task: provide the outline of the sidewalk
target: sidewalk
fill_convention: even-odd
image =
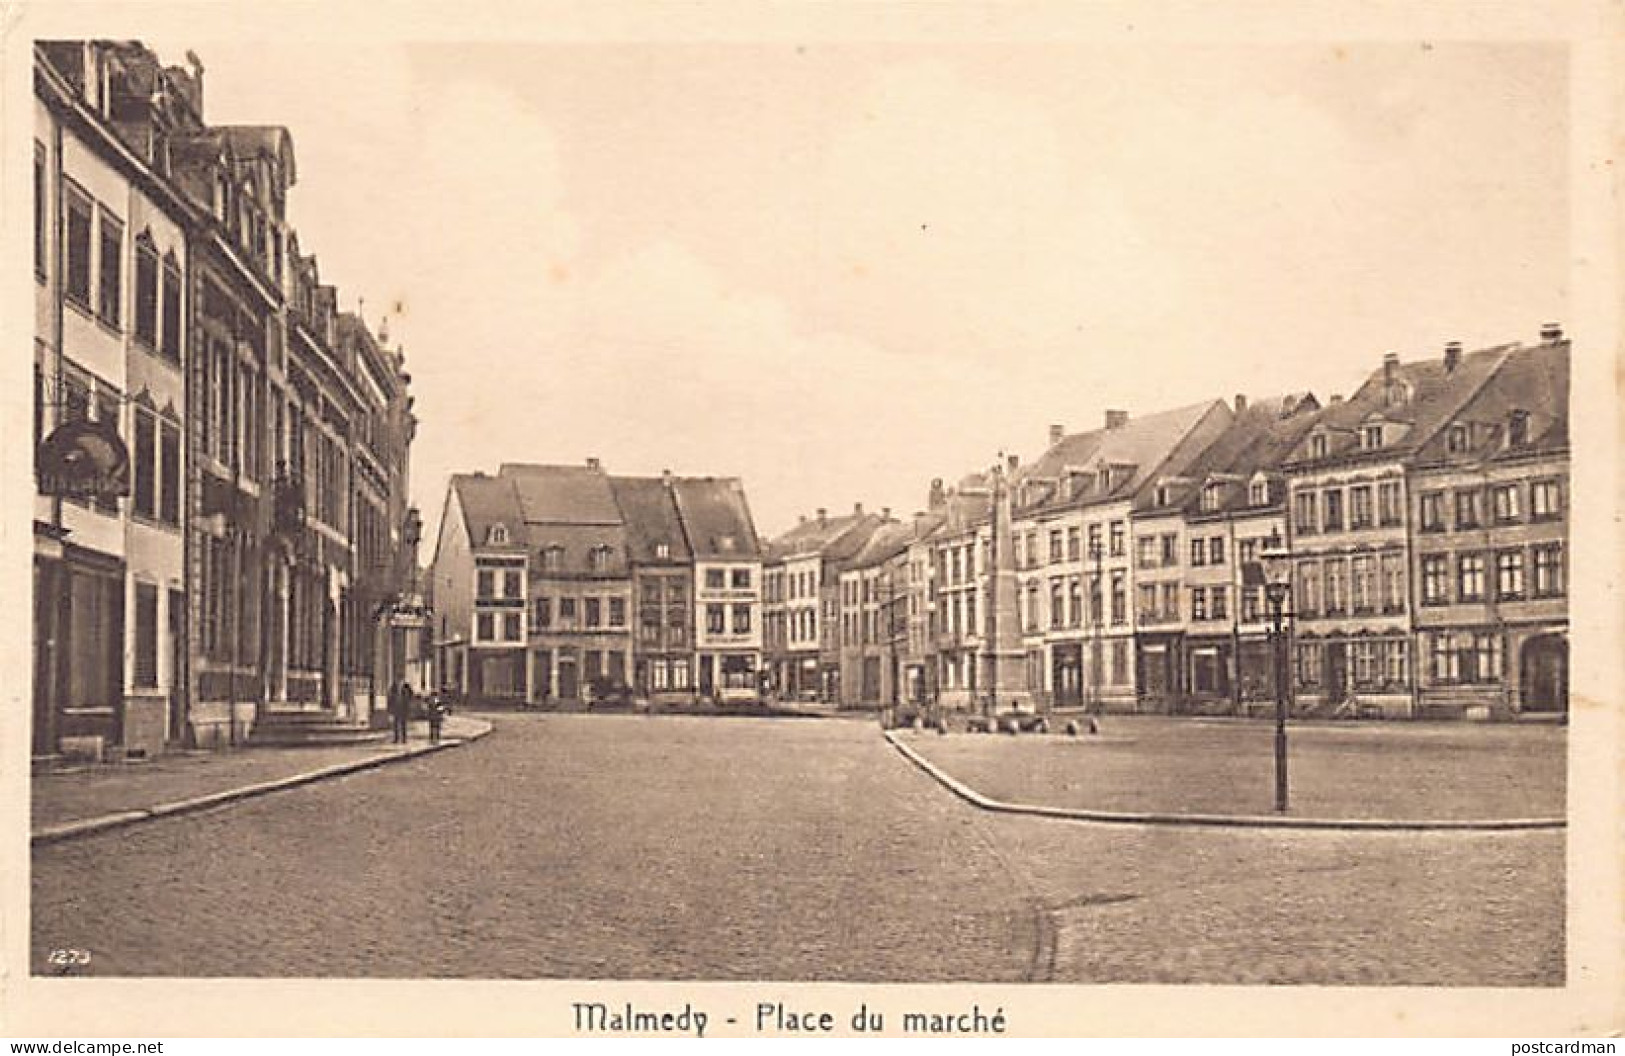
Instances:
[[[31,782],[31,841],[38,845],[153,818],[186,812],[450,748],[485,735],[492,725],[483,719],[454,715],[448,717],[441,743],[429,744],[426,722],[413,723],[412,738],[405,746],[386,743],[336,747],[244,748],[230,750],[169,753],[149,762],[96,765],[35,775]]]

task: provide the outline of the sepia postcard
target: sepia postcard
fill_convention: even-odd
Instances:
[[[9,671],[0,723],[6,828],[0,1030],[14,1037],[358,1036],[799,1037],[1615,1035],[1624,1025],[1619,506],[1621,10],[1610,4],[475,4],[8,4],[4,22],[5,488]]]

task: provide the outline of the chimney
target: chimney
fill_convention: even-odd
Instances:
[[[1128,412],[1123,410],[1107,410],[1105,413],[1105,428],[1109,430],[1120,428],[1127,424],[1129,417]]]
[[[1444,367],[1447,373],[1453,372],[1459,364],[1462,351],[1462,343],[1458,341],[1451,341],[1446,344],[1444,354]]]
[[[673,477],[670,469],[662,469],[661,474],[662,484],[669,489],[673,486]]]
[[[816,511],[817,521],[820,525],[824,525],[827,521],[827,508],[818,508]]]
[[[807,521],[807,516],[804,514],[798,514],[798,525],[805,525]]]
[[[1236,413],[1239,414],[1245,411],[1247,407],[1247,395],[1237,393],[1234,398],[1234,408]]]
[[[1061,443],[1064,438],[1065,433],[1063,424],[1051,424],[1049,427],[1048,442],[1051,447]]]
[[[1560,322],[1550,321],[1543,324],[1540,330],[1540,337],[1542,341],[1550,343],[1563,340],[1563,330]]]
[[[1389,351],[1383,354],[1383,372],[1385,386],[1393,383],[1398,366],[1399,358],[1397,352]]]
[[[940,509],[947,502],[942,478],[935,478],[931,483],[928,499],[928,507],[932,510]]]
[[[190,99],[191,107],[200,120],[203,116],[204,100],[204,77],[205,67],[195,52],[188,50],[185,54],[184,58],[191,72],[192,87]]]
[[[596,457],[588,457],[586,460],[586,467],[591,470],[599,470],[601,466],[600,460]]]
[[[1013,473],[1018,469],[1020,462],[1018,455],[1012,454],[1007,457],[1007,464],[1009,472]]]
[[[891,519],[891,508],[889,507],[882,507],[881,514],[883,520],[890,521]]]
[[[1343,398],[1342,394],[1332,394],[1329,398],[1329,405],[1337,405],[1343,402]]]
[[[862,516],[864,512],[863,504],[860,502],[854,502],[854,516]]]

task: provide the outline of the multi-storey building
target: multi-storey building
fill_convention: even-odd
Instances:
[[[436,648],[442,685],[453,692],[490,701],[571,704],[628,688],[655,702],[692,701],[697,695],[754,699],[759,690],[761,553],[740,481],[732,478],[612,478],[591,458],[585,466],[504,464],[496,475],[459,475],[452,478],[431,571],[436,612]]]
[[[1232,426],[1197,461],[1188,474],[1191,483],[1182,498],[1185,569],[1182,609],[1184,661],[1177,710],[1234,712],[1275,700],[1275,651],[1272,647],[1270,615],[1262,587],[1258,557],[1270,539],[1287,540],[1283,514],[1286,486],[1278,464],[1313,423],[1319,404],[1310,393],[1251,401],[1238,394]]]
[[[40,402],[107,430],[108,450],[130,449],[136,471],[128,502],[106,490],[88,504],[100,520],[88,521],[50,501],[44,536],[72,564],[86,545],[102,555],[92,575],[42,567],[41,614],[50,617],[43,678],[39,750],[87,723],[87,739],[147,752],[164,743],[239,743],[280,708],[309,706],[345,723],[367,723],[384,644],[368,601],[398,601],[411,416],[399,354],[383,354],[358,321],[342,345],[332,338],[336,293],[326,287],[321,347],[311,349],[287,336],[300,279],[292,265],[284,200],[296,176],[291,137],[278,126],[213,127],[203,120],[202,69],[165,67],[139,42],[43,42],[36,52],[37,116],[49,145],[36,152],[37,271],[60,295],[61,312],[39,300],[53,397]],[[379,516],[350,517],[358,457],[372,470],[363,502]],[[307,481],[290,468],[308,454],[318,474]],[[114,371],[114,347],[130,351]]]
[[[1569,490],[1567,412],[1570,347],[1555,324],[1544,329],[1540,346],[1510,351],[1492,375],[1444,426],[1417,448],[1410,465],[1411,576],[1415,585],[1416,676],[1419,713],[1430,718],[1471,714],[1488,717],[1563,713],[1567,705],[1567,498]]]
[[[880,524],[842,570],[839,575],[841,703],[845,707],[877,707],[892,700],[900,660],[894,635],[895,598],[900,591],[901,556],[905,554],[912,536],[912,527],[890,519],[890,510],[882,510]]]
[[[952,711],[974,711],[977,707],[980,660],[984,643],[984,628],[977,615],[984,612],[986,589],[978,559],[990,539],[989,526],[992,492],[987,474],[973,474],[962,478],[954,488],[943,490],[940,480],[932,483],[932,508],[940,514],[940,524],[929,537],[931,565],[927,578],[931,586],[930,605],[934,619],[934,637],[936,699],[941,708]]]
[[[656,704],[690,702],[695,695],[694,658],[694,561],[676,504],[674,478],[668,472],[659,477],[610,477],[611,485],[626,528],[632,572],[632,614],[634,666],[632,684],[636,691]]]
[[[1177,480],[1196,456],[1228,427],[1232,412],[1217,399],[1131,420],[1124,411],[1108,411],[1102,429],[1071,435],[1052,427],[1050,449],[1015,478],[1017,557],[1021,568],[1022,606],[1033,694],[1042,704],[1068,706],[1081,702],[1093,707],[1127,710],[1160,706],[1167,694],[1167,646],[1154,626],[1136,650],[1137,625],[1133,605],[1137,576],[1161,570],[1134,567],[1141,538],[1154,537],[1159,561],[1168,524],[1150,518],[1144,528],[1131,522],[1138,506],[1143,514],[1154,508],[1157,486]],[[1072,619],[1075,597],[1079,619]]]
[[[755,700],[762,692],[762,552],[741,481],[736,478],[677,478],[672,486],[677,508],[693,556],[697,687],[701,697],[717,700]]]
[[[1408,506],[1407,467],[1414,455],[1445,429],[1505,360],[1507,348],[1495,348],[1464,355],[1453,345],[1442,359],[1402,364],[1392,352],[1347,402],[1334,397],[1283,464],[1289,475],[1289,523],[1293,556],[1295,683],[1298,708],[1310,713],[1414,714],[1411,635],[1413,603],[1409,566],[1411,533],[1405,514]]]

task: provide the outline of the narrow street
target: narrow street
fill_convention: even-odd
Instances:
[[[497,717],[493,735],[459,749],[211,811],[35,849],[34,964],[54,947],[90,949],[92,974],[574,978],[1552,985],[1563,982],[1562,834],[1292,833],[1098,826],[981,814],[952,797],[886,746],[870,722],[527,715]]]

